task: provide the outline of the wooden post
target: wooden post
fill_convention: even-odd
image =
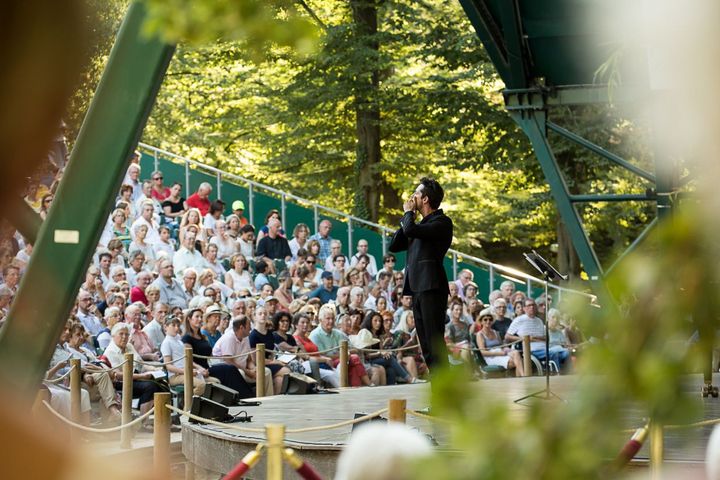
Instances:
[[[348,369],[349,365],[348,342],[347,340],[342,340],[340,343],[340,347],[338,369],[340,384],[341,387],[346,387],[350,386],[349,381],[349,374]]]
[[[525,376],[532,376],[532,367],[531,354],[532,356],[530,345],[530,336],[523,336],[522,342],[523,348],[523,364],[524,368]]]
[[[70,364],[71,368],[70,379],[71,409],[71,420],[77,423],[81,423],[81,381],[82,373],[79,359],[71,359]]]
[[[389,421],[394,422],[406,423],[406,407],[407,403],[405,399],[389,399],[388,404],[388,415]]]
[[[133,382],[134,360],[132,353],[125,353],[125,364],[123,365],[122,404],[122,425],[132,422],[132,400]],[[132,432],[130,428],[125,428],[121,430],[121,448],[127,449],[132,448],[131,442],[132,438]]]
[[[171,404],[171,394],[167,392],[154,393],[154,430],[153,435],[154,447],[153,454],[155,478],[160,479],[170,479],[170,445],[171,423],[171,413],[167,406]]]
[[[285,426],[280,424],[266,424],[267,452],[266,461],[267,467],[266,476],[266,480],[282,480],[283,476],[283,452],[284,444]]]
[[[650,421],[650,459],[650,472],[652,480],[659,480],[662,476],[662,466],[664,458],[664,447],[663,426],[655,421]]]
[[[185,461],[185,480],[195,480],[195,465],[189,461]]]
[[[257,344],[256,349],[256,397],[263,397],[266,395],[265,388],[265,344]]]
[[[185,346],[184,373],[184,409],[189,412],[191,408],[194,389],[193,360],[193,349],[189,346]]]
[[[50,402],[50,391],[46,388],[40,388],[36,396],[35,401],[32,408],[33,416],[37,419],[49,418],[43,415],[46,413],[46,408],[42,401]]]

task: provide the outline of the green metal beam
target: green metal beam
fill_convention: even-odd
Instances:
[[[475,30],[500,76],[505,82],[510,78],[510,71],[508,53],[501,28],[494,18],[485,0],[459,0],[459,1]]]
[[[42,224],[42,220],[38,213],[34,211],[26,201],[18,196],[14,195],[8,198],[7,213],[6,213],[8,221],[12,224],[29,243],[35,244],[40,228]]]
[[[506,105],[509,110],[514,109],[519,106],[512,103],[512,97],[520,96],[525,98],[523,105],[528,103],[545,107],[576,105],[611,104],[622,104],[643,102],[648,99],[648,93],[646,89],[621,86],[612,88],[605,84],[595,85],[571,85],[555,87],[539,87],[516,89],[509,88],[502,93],[506,96]],[[507,102],[510,97],[511,103]]]
[[[528,70],[526,67],[526,59],[529,55],[529,51],[524,46],[523,37],[520,22],[519,8],[517,4],[517,0],[506,0],[499,3],[500,11],[500,17],[502,24],[505,42],[507,50],[510,78],[506,83],[509,88],[525,88],[528,86],[529,76]]]
[[[649,181],[654,184],[656,180],[654,175],[641,168],[634,165],[621,157],[610,152],[580,136],[548,120],[547,125],[548,129],[553,131],[581,146],[624,168]]]
[[[585,195],[582,194],[578,195],[569,195],[569,200],[574,203],[605,202],[616,202],[639,201],[657,201],[657,197],[652,194],[589,194]]]
[[[527,135],[531,142],[549,186],[559,212],[571,238],[573,244],[595,290],[597,294],[605,299],[611,298],[603,281],[603,271],[588,237],[583,227],[582,221],[571,200],[569,191],[546,135],[546,111],[529,109],[524,111],[516,110],[510,114]]]
[[[645,228],[641,233],[622,253],[613,263],[606,271],[606,276],[610,275],[612,272],[623,260],[625,258],[638,247],[658,224],[658,217],[655,217]]]
[[[6,325],[0,335],[0,380],[5,390],[31,396],[43,377],[59,333],[73,304],[126,168],[129,156],[135,147],[155,99],[175,47],[147,37],[142,31],[145,15],[143,2],[131,2],[100,82],[77,139],[67,168],[46,221],[40,229],[38,241],[14,302]]]

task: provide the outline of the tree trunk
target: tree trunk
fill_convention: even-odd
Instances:
[[[379,48],[377,37],[378,26],[377,11],[377,4],[375,0],[351,0],[350,2],[355,30],[355,34],[359,47],[370,54],[359,57],[364,59],[368,70],[358,76],[355,93],[356,131],[357,138],[355,171],[357,175],[358,185],[355,197],[355,215],[376,222],[379,216],[381,185],[381,181],[377,168],[381,160],[380,133],[380,110],[378,101],[379,79],[380,75],[377,59]]]
[[[569,274],[571,280],[578,279],[580,271],[580,262],[571,240],[570,236],[561,218],[558,218],[556,226],[557,239],[558,243],[557,261],[559,271],[563,274]]]

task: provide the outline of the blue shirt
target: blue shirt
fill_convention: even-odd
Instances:
[[[348,338],[339,329],[334,329],[329,333],[325,332],[319,325],[309,335],[309,339],[317,346],[319,351],[334,349],[326,354],[333,355],[337,353],[342,340],[347,340]]]
[[[308,298],[319,298],[323,304],[336,300],[338,288],[337,286],[333,286],[331,290],[327,290],[324,286],[320,286],[308,294]]]
[[[320,265],[325,265],[326,259],[330,256],[331,252],[330,244],[333,239],[329,235],[324,238],[317,233],[308,238],[311,240],[317,240],[320,246],[320,250],[318,256]]]

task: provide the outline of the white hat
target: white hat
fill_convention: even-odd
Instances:
[[[366,348],[370,346],[380,342],[378,338],[373,337],[371,332],[366,329],[361,329],[357,335],[352,335],[348,338],[353,347],[360,349]]]
[[[210,316],[214,314],[222,315],[223,311],[222,310],[219,306],[215,305],[210,305],[206,310],[203,316],[204,321],[205,320]]]

